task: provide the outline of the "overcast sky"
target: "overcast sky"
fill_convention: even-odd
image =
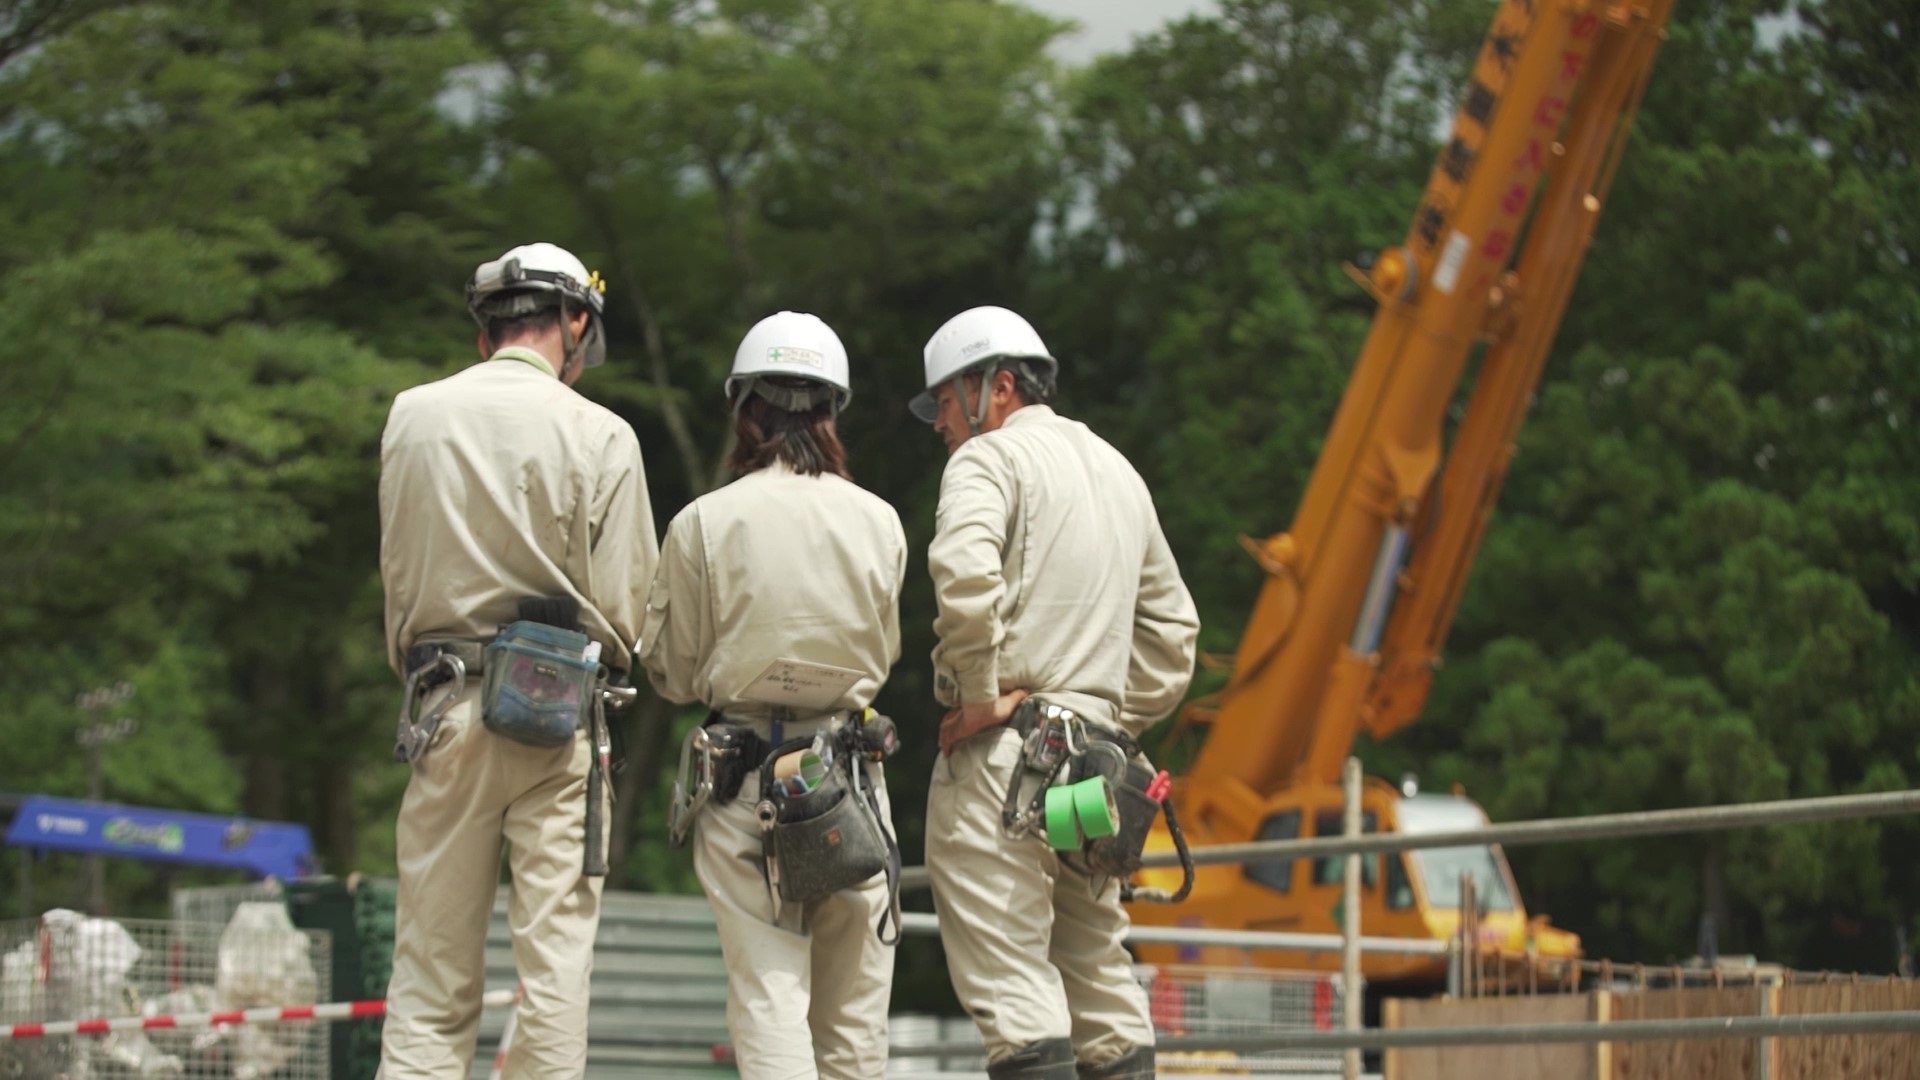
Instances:
[[[1134,36],[1155,30],[1168,21],[1198,11],[1211,11],[1216,7],[1212,0],[1022,0],[1029,7],[1078,22],[1083,29],[1057,43],[1055,53],[1063,59],[1075,63],[1083,62],[1100,53],[1124,50]]]

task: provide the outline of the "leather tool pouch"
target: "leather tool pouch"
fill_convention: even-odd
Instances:
[[[803,903],[859,886],[888,868],[890,847],[863,775],[855,782],[848,769],[864,767],[851,754],[837,753],[818,785],[803,794],[788,796],[779,789],[773,778],[774,763],[787,753],[812,746],[812,739],[799,739],[774,747],[760,771],[763,802],[772,805],[773,821],[763,834],[764,856],[775,868],[772,874],[782,903]]]
[[[599,664],[584,657],[589,640],[585,634],[535,622],[519,621],[507,625],[486,649],[485,682],[482,703],[482,722],[490,731],[531,747],[550,748],[568,744],[587,719],[599,678]]]
[[[1090,872],[1124,879],[1141,868],[1145,842],[1161,807],[1159,803],[1145,794],[1156,774],[1132,740],[1124,740],[1088,725],[1089,746],[1086,752],[1074,759],[1069,773],[1070,782],[1078,782],[1096,775],[1105,776],[1119,813],[1117,830],[1113,836],[1087,841],[1082,852]]]

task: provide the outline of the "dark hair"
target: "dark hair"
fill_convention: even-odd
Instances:
[[[800,475],[815,476],[826,473],[852,480],[847,464],[847,453],[837,434],[831,402],[822,402],[803,412],[784,410],[759,397],[750,395],[735,417],[736,442],[728,464],[735,476],[743,476],[781,460]]]
[[[485,333],[490,346],[497,350],[516,340],[544,333],[559,327],[561,311],[559,306],[547,306],[532,312],[514,316],[493,315],[486,318]]]
[[[994,371],[1005,371],[1013,376],[1016,391],[1026,405],[1051,405],[1057,390],[1057,380],[1055,370],[1043,361],[1029,358],[998,361]],[[966,374],[973,395],[980,393],[985,368],[981,367]]]
[[[1057,389],[1057,378],[1054,366],[1039,360],[1024,358],[1013,362],[1011,369],[1014,375],[1017,390],[1027,404],[1051,405]]]

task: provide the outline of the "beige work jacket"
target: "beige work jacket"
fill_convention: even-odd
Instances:
[[[627,422],[561,383],[543,357],[529,349],[509,348],[448,378],[404,391],[395,400],[382,440],[379,496],[382,534],[380,558],[389,662],[402,676],[405,650],[420,640],[485,640],[516,618],[520,598],[570,594],[580,600],[582,628],[602,647],[602,661],[615,670],[628,670],[639,632],[640,593],[652,576],[658,548],[639,443]]]
[[[1015,688],[1043,695],[1135,735],[1176,708],[1192,677],[1198,626],[1196,610],[1165,540],[1147,486],[1123,455],[1081,423],[1060,416],[1043,404],[1016,410],[999,429],[971,438],[947,461],[929,558],[937,599],[936,695],[946,705],[986,701]]]
[[[888,503],[845,479],[830,475],[801,476],[778,462],[695,500],[671,522],[647,602],[640,658],[656,691],[671,701],[701,703],[741,720],[769,720],[773,705],[749,695],[749,688],[775,660],[788,659],[857,671],[860,677],[834,701],[817,710],[796,710],[799,717],[870,705],[900,653],[898,604],[907,548],[898,516]]]

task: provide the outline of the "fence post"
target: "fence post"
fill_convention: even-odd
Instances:
[[[1361,882],[1361,855],[1350,854],[1345,857],[1344,876],[1342,934],[1342,975],[1344,1030],[1356,1033],[1362,1026],[1363,995],[1360,986]],[[1345,763],[1343,781],[1345,800],[1344,833],[1349,839],[1361,835],[1362,770],[1358,759],[1350,756]],[[1343,1080],[1359,1080],[1362,1060],[1361,1050],[1350,1048],[1343,1052]]]
[[[1397,1029],[1403,1026],[1402,1013],[1402,998],[1389,998],[1382,1001],[1382,1027],[1386,1029]],[[1382,1055],[1382,1080],[1402,1080],[1401,1055],[1403,1051],[1393,1048],[1387,1048]]]
[[[1597,1040],[1593,1045],[1594,1080],[1613,1080],[1612,1043]],[[1611,1020],[1611,991],[1603,988],[1594,992],[1591,1001],[1591,1018],[1594,1023],[1605,1024]]]
[[[1755,1040],[1755,1059],[1754,1074],[1755,1080],[1772,1080],[1773,1072],[1772,1062],[1773,1038],[1762,1037]],[[1755,986],[1759,997],[1757,1014],[1763,1017],[1771,1017],[1777,1014],[1777,1000],[1774,987],[1768,980],[1756,979]]]
[[[1448,939],[1447,968],[1447,996],[1458,999],[1464,996],[1464,975],[1463,952],[1461,941],[1463,927],[1456,927],[1455,932]]]

